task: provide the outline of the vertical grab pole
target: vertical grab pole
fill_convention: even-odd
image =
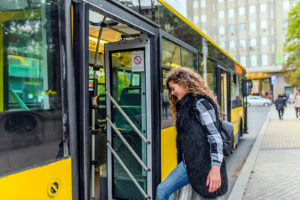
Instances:
[[[92,164],[91,169],[92,170],[91,175],[92,182],[91,193],[91,199],[95,199],[95,166],[96,165]],[[91,158],[92,156],[92,161],[95,161],[95,134],[92,134],[91,142],[92,148],[92,153]],[[92,109],[92,131],[95,131],[95,109]],[[91,105],[95,106],[94,104],[94,100],[92,99],[93,100],[92,102],[93,104]]]
[[[94,200],[95,200],[95,166],[96,166],[98,162],[95,159],[95,136],[96,138],[95,134],[97,134],[96,127],[96,109],[98,108],[97,103],[95,99],[98,95],[98,86],[97,77],[95,73],[94,72],[94,77],[88,81],[92,80],[92,88],[89,88],[90,93],[91,109],[91,121],[92,119],[91,126],[91,134],[92,132],[91,139],[91,182],[91,199]]]

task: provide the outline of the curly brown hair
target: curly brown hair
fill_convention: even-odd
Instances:
[[[191,93],[195,95],[199,94],[208,96],[209,97],[214,101],[217,106],[218,117],[220,118],[220,108],[216,99],[213,94],[213,93],[205,82],[199,74],[195,72],[191,69],[184,67],[179,67],[181,68],[172,69],[168,74],[166,78],[166,85],[169,92],[168,95],[170,107],[172,114],[172,116],[175,123],[176,119],[176,109],[175,105],[178,101],[178,97],[171,95],[171,89],[169,85],[170,81],[174,81],[173,82],[182,86],[186,89],[187,89],[188,93]]]

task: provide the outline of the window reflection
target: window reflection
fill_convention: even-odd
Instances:
[[[209,59],[207,61],[207,83],[210,88],[213,92],[215,97],[217,96],[216,87],[216,71],[215,73],[216,66],[216,62]]]
[[[182,66],[190,68],[196,70],[197,68],[197,55],[191,51],[190,51],[187,49],[182,47]]]
[[[181,19],[160,3],[158,1],[158,9],[157,9],[159,17],[159,23],[162,29],[168,33],[185,42],[193,47],[201,50],[202,48],[202,36],[195,30]]]
[[[9,20],[3,23],[4,40],[4,62],[7,67],[4,68],[5,72],[3,73],[8,75],[6,84],[7,84],[5,93],[7,98],[4,104],[4,111],[19,110],[33,110],[50,109],[54,107],[54,98],[56,93],[53,89],[52,84],[47,78],[48,73],[51,73],[51,69],[47,68],[44,64],[46,53],[44,50],[46,41],[42,40],[43,31],[40,19],[24,19],[20,20]]]
[[[235,74],[231,74],[231,107],[233,108],[238,107],[242,105],[242,77],[239,76]]]
[[[138,12],[149,19],[153,21],[158,22],[157,11],[157,0],[129,0],[131,1],[125,0],[117,0],[126,6]]]
[[[173,126],[173,122],[170,108],[168,98],[168,90],[166,84],[166,77],[169,71],[169,70],[162,69],[162,80],[161,97],[161,121],[162,121],[161,125],[161,129],[164,129]]]
[[[162,53],[163,65],[175,68],[177,68],[181,66],[181,63],[180,58],[181,60],[180,51],[180,46],[170,41],[163,38],[162,41]]]

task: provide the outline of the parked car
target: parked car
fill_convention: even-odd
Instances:
[[[247,106],[270,106],[271,104],[271,100],[266,98],[264,98],[260,96],[248,96],[247,99]]]

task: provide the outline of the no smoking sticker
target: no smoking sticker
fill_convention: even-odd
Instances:
[[[134,63],[137,65],[141,64],[142,60],[143,59],[139,56],[135,56],[134,59]]]
[[[135,72],[140,72],[144,71],[144,51],[138,51],[136,52],[132,52],[132,71]]]

